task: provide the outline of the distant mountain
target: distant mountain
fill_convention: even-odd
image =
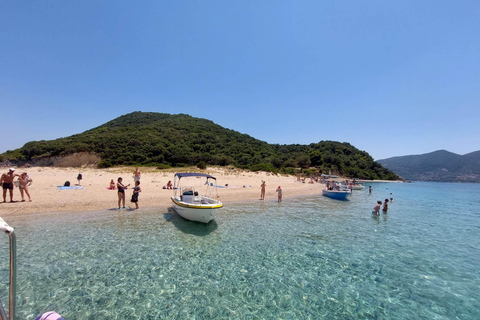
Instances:
[[[399,177],[376,162],[367,152],[359,150],[350,144],[332,141],[323,141],[306,145],[287,145],[269,144],[242,133],[222,127],[206,119],[197,118],[184,114],[171,114],[147,112],[134,112],[119,117],[93,129],[68,137],[47,141],[34,141],[26,143],[23,147],[0,154],[0,160],[17,164],[49,165],[60,166],[60,162],[65,163],[67,158],[76,158],[64,166],[79,166],[79,159],[103,167],[130,165],[155,166],[161,168],[189,166],[195,165],[202,168],[208,165],[233,166],[254,171],[267,171],[277,173],[296,173],[298,168],[302,168],[306,174],[315,172],[336,174],[365,179],[380,179],[395,180]]]
[[[407,180],[428,181],[457,182],[480,182],[480,151],[473,152],[465,155],[460,155],[444,150],[440,150],[425,154],[402,156],[379,160],[377,161],[385,167],[391,170],[400,176]]]

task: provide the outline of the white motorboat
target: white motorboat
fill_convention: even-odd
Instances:
[[[350,188],[353,190],[364,190],[365,188],[366,187],[360,184],[353,184],[355,185],[351,185]]]
[[[365,188],[365,186],[361,183],[364,182],[357,179],[353,179],[352,181],[346,180],[345,183],[348,187],[349,189],[354,190],[364,190]]]
[[[201,173],[176,173],[174,177],[174,194],[171,198],[174,210],[183,218],[188,220],[201,222],[203,223],[207,223],[214,219],[216,210],[223,208],[223,203],[211,197],[212,189],[216,189],[216,178],[210,175]],[[206,178],[206,190],[205,195],[200,195],[197,191],[203,187],[183,186],[180,185],[180,180],[187,177],[194,178]],[[215,185],[211,181],[211,180],[215,180]]]

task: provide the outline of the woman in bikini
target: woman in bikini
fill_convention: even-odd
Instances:
[[[126,186],[122,184],[122,180],[123,180],[120,176],[117,180],[117,185],[118,193],[117,191],[118,199],[118,205],[119,209],[125,209],[125,192],[124,190],[131,184],[126,185]],[[122,208],[121,203],[123,203],[123,207]]]
[[[25,202],[24,195],[24,193],[26,193],[28,197],[30,202],[32,201],[28,190],[28,186],[30,186],[33,181],[33,179],[29,178],[29,177],[26,172],[23,172],[19,177],[18,179],[19,183],[19,187],[21,195],[22,200],[20,201]]]

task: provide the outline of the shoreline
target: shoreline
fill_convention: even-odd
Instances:
[[[32,203],[25,194],[26,202],[20,202],[21,198],[19,188],[14,188],[14,203],[0,203],[0,218],[37,215],[45,213],[52,214],[60,214],[68,212],[79,212],[113,210],[118,210],[118,202],[117,191],[107,189],[111,178],[116,182],[119,176],[123,177],[124,183],[133,185],[133,167],[118,167],[105,169],[83,168],[32,167],[16,169],[15,173],[27,172],[33,181],[29,189]],[[262,180],[266,181],[266,189],[265,202],[277,201],[276,187],[281,186],[283,190],[283,201],[299,196],[321,194],[322,183],[306,183],[298,182],[296,177],[292,176],[262,172],[253,172],[229,168],[208,167],[205,171],[193,168],[162,170],[139,167],[142,174],[140,181],[142,190],[139,199],[139,210],[152,210],[172,207],[170,198],[173,194],[173,190],[163,189],[169,180],[173,181],[174,172],[189,171],[205,172],[216,177],[218,185],[229,186],[224,188],[215,188],[220,200],[225,204],[260,201],[260,185]],[[58,190],[56,186],[63,186],[65,181],[70,181],[72,186],[77,182],[76,178],[79,172],[82,172],[81,190]],[[130,187],[126,192],[125,206],[131,206],[130,198],[132,190]],[[11,198],[7,192],[7,202]]]

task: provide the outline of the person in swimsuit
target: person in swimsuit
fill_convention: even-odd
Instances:
[[[141,192],[141,189],[139,185],[140,185],[140,181],[136,181],[135,183],[135,187],[133,189],[132,199],[131,202],[135,203],[137,209],[139,208],[138,204],[138,200],[139,192]]]
[[[383,204],[383,212],[384,212],[386,213],[388,209],[388,204],[389,200],[387,199],[385,199],[385,202]]]
[[[115,190],[115,183],[113,179],[111,179],[109,189],[111,190]]]
[[[278,186],[277,190],[276,191],[278,194],[278,201],[279,203],[282,202],[282,191],[281,186]]]
[[[26,172],[23,172],[18,179],[19,183],[19,187],[21,195],[22,200],[20,201],[25,202],[24,194],[26,193],[29,199],[29,202],[32,202],[31,197],[28,190],[28,186],[30,186],[33,181],[34,180],[30,178]]]
[[[117,180],[117,185],[118,193],[117,191],[118,199],[118,205],[119,209],[125,209],[125,192],[124,190],[131,184],[129,184],[126,186],[122,184],[122,180],[123,180],[120,176]],[[120,205],[123,203],[123,206]]]
[[[13,189],[14,187],[13,182],[14,178],[19,176],[20,175],[14,173],[15,169],[14,168],[10,168],[8,173],[5,173],[1,176],[0,181],[2,183],[3,193],[3,200],[4,204],[6,202],[6,198],[7,190],[9,190],[10,196],[10,202],[14,202],[13,199]]]
[[[382,202],[381,201],[377,201],[377,205],[374,208],[372,212],[372,214],[377,215],[379,215],[380,208],[382,204]]]
[[[136,181],[140,181],[141,173],[138,168],[137,166],[134,172],[134,179],[135,183]]]
[[[265,181],[262,180],[261,189],[261,200],[264,200],[265,196],[265,189],[266,185]]]

